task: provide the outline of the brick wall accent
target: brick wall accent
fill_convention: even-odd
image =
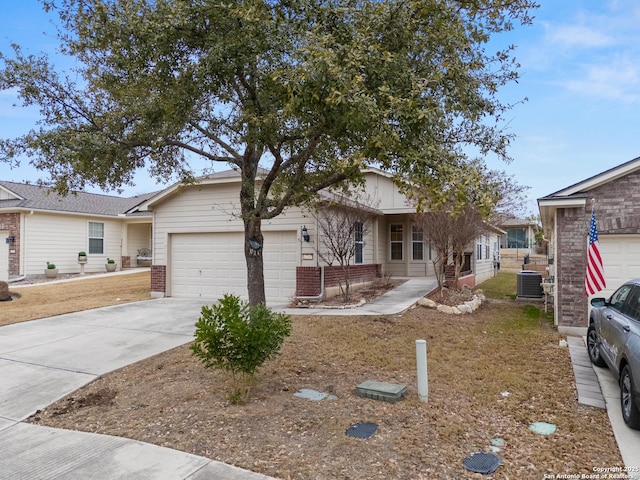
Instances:
[[[558,326],[587,328],[588,324],[588,299],[584,292],[584,278],[586,270],[586,254],[588,229],[591,212],[591,204],[590,199],[584,208],[573,208],[559,209],[556,230],[557,239],[556,266],[557,306],[556,318]],[[599,234],[640,234],[640,172],[636,172],[612,181],[588,192],[588,199],[594,198]]]
[[[296,272],[296,297],[313,296],[318,296],[321,292],[321,268],[324,269],[325,281],[325,288],[338,286],[340,281],[344,279],[344,273],[342,267],[338,266],[326,266],[322,267],[297,267]],[[382,268],[381,264],[368,264],[364,265],[351,265],[349,275],[352,284],[370,282],[377,278],[382,277]]]
[[[587,326],[587,299],[584,293],[584,282],[586,267],[586,245],[588,214],[583,207],[558,210],[557,231],[558,252],[556,256],[557,312],[558,326],[581,327]]]
[[[121,256],[121,267],[122,269],[126,269],[131,268],[131,257],[129,256]]]
[[[461,272],[461,275],[458,279],[458,284],[460,289],[464,285],[471,287],[475,287],[475,281],[476,275],[472,273],[463,274],[466,272]],[[452,288],[454,283],[455,275],[455,265],[445,265],[445,286]]]
[[[9,236],[14,236],[14,242],[9,247],[8,272],[10,276],[16,276],[20,275],[20,256],[21,248],[20,225],[20,213],[4,213],[0,215],[0,230],[7,230]]]
[[[166,265],[151,265],[151,288],[152,296],[154,293],[159,294],[166,295]]]
[[[314,267],[298,266],[296,269],[296,291],[295,295],[298,297],[314,297],[320,295],[321,283],[321,271],[320,267]]]

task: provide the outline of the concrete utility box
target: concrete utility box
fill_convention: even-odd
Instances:
[[[380,382],[372,380],[368,380],[363,382],[356,387],[356,395],[367,398],[395,403],[400,400],[405,396],[407,389],[405,385],[393,384],[384,382]]]

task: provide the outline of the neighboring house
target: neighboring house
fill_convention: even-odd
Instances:
[[[142,204],[139,209],[153,212],[153,236],[152,295],[217,299],[226,293],[234,293],[246,298],[246,274],[243,223],[239,217],[240,174],[233,169],[204,177],[195,185],[174,185]],[[365,171],[365,195],[370,201],[368,210],[374,213],[373,220],[366,233],[357,239],[359,244],[350,275],[354,282],[364,282],[380,276],[413,277],[434,275],[433,254],[429,242],[422,231],[413,225],[414,208],[398,190],[388,174],[375,168]],[[265,238],[263,251],[266,298],[269,303],[287,303],[295,297],[317,297],[336,284],[337,266],[325,266],[317,254],[319,232],[314,215],[307,209],[291,206],[276,218],[263,221],[262,230]],[[494,275],[494,252],[497,247],[499,230],[492,229],[470,248],[471,268],[476,274],[475,281],[480,282]]]
[[[640,161],[639,157],[537,200],[545,236],[549,241],[550,274],[554,280],[554,302],[555,322],[560,331],[580,333],[586,332],[588,321],[589,298],[585,296],[584,285],[586,269],[588,234],[592,207],[595,208],[601,253],[603,260],[607,288],[593,297],[607,297],[627,279],[640,277]]]
[[[531,221],[515,217],[504,217],[496,222],[496,226],[505,231],[500,240],[500,248],[519,249],[523,249],[528,250],[528,253],[532,253],[531,249],[535,247],[535,233],[536,223]]]
[[[32,275],[42,275],[47,262],[55,263],[60,273],[79,273],[78,252],[85,251],[88,255],[88,261],[83,270],[88,273],[104,271],[107,257],[115,259],[121,268],[135,267],[138,249],[151,247],[152,216],[147,212],[137,212],[135,207],[153,195],[149,194],[127,198],[78,192],[62,197],[50,192],[44,187],[4,181],[0,181],[0,280],[14,279]]]

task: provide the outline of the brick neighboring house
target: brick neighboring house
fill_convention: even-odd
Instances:
[[[588,231],[592,207],[595,208],[600,247],[603,260],[607,288],[592,297],[608,297],[627,279],[640,277],[640,157],[632,160],[537,200],[545,236],[549,241],[550,274],[554,280],[554,302],[555,322],[560,332],[584,334],[588,325],[589,300],[584,291],[587,254]]]

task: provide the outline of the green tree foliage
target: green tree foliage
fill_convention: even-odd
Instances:
[[[194,156],[233,166],[241,173],[240,212],[244,223],[249,297],[251,304],[265,303],[263,259],[250,250],[251,241],[263,244],[262,221],[278,216],[287,206],[308,203],[320,189],[333,186],[345,188],[361,180],[361,168],[372,164],[391,172],[401,185],[420,184],[436,200],[442,183],[466,161],[465,148],[471,146],[483,154],[492,152],[505,160],[511,136],[502,131],[502,115],[510,108],[495,97],[499,87],[517,78],[517,66],[511,48],[489,54],[487,43],[495,35],[531,21],[529,11],[537,6],[530,0],[248,0],[244,2],[199,0],[47,0],[44,7],[59,14],[61,21],[61,51],[77,60],[74,72],[57,72],[45,57],[27,55],[17,45],[13,54],[1,53],[0,89],[15,89],[24,104],[40,106],[41,122],[23,137],[0,141],[0,159],[12,162],[27,154],[35,166],[48,172],[57,190],[81,189],[87,182],[108,189],[131,183],[134,171],[145,166],[157,179],[169,179],[176,174],[187,181],[194,175],[188,160]]]
[[[243,403],[247,400],[256,370],[279,352],[284,340],[291,333],[291,321],[287,315],[273,313],[263,305],[252,306],[233,295],[226,294],[219,302],[211,307],[202,306],[202,314],[196,325],[195,340],[191,347],[192,352],[201,360],[205,367],[221,369],[230,374],[232,381],[232,390],[228,397],[232,403]]]

